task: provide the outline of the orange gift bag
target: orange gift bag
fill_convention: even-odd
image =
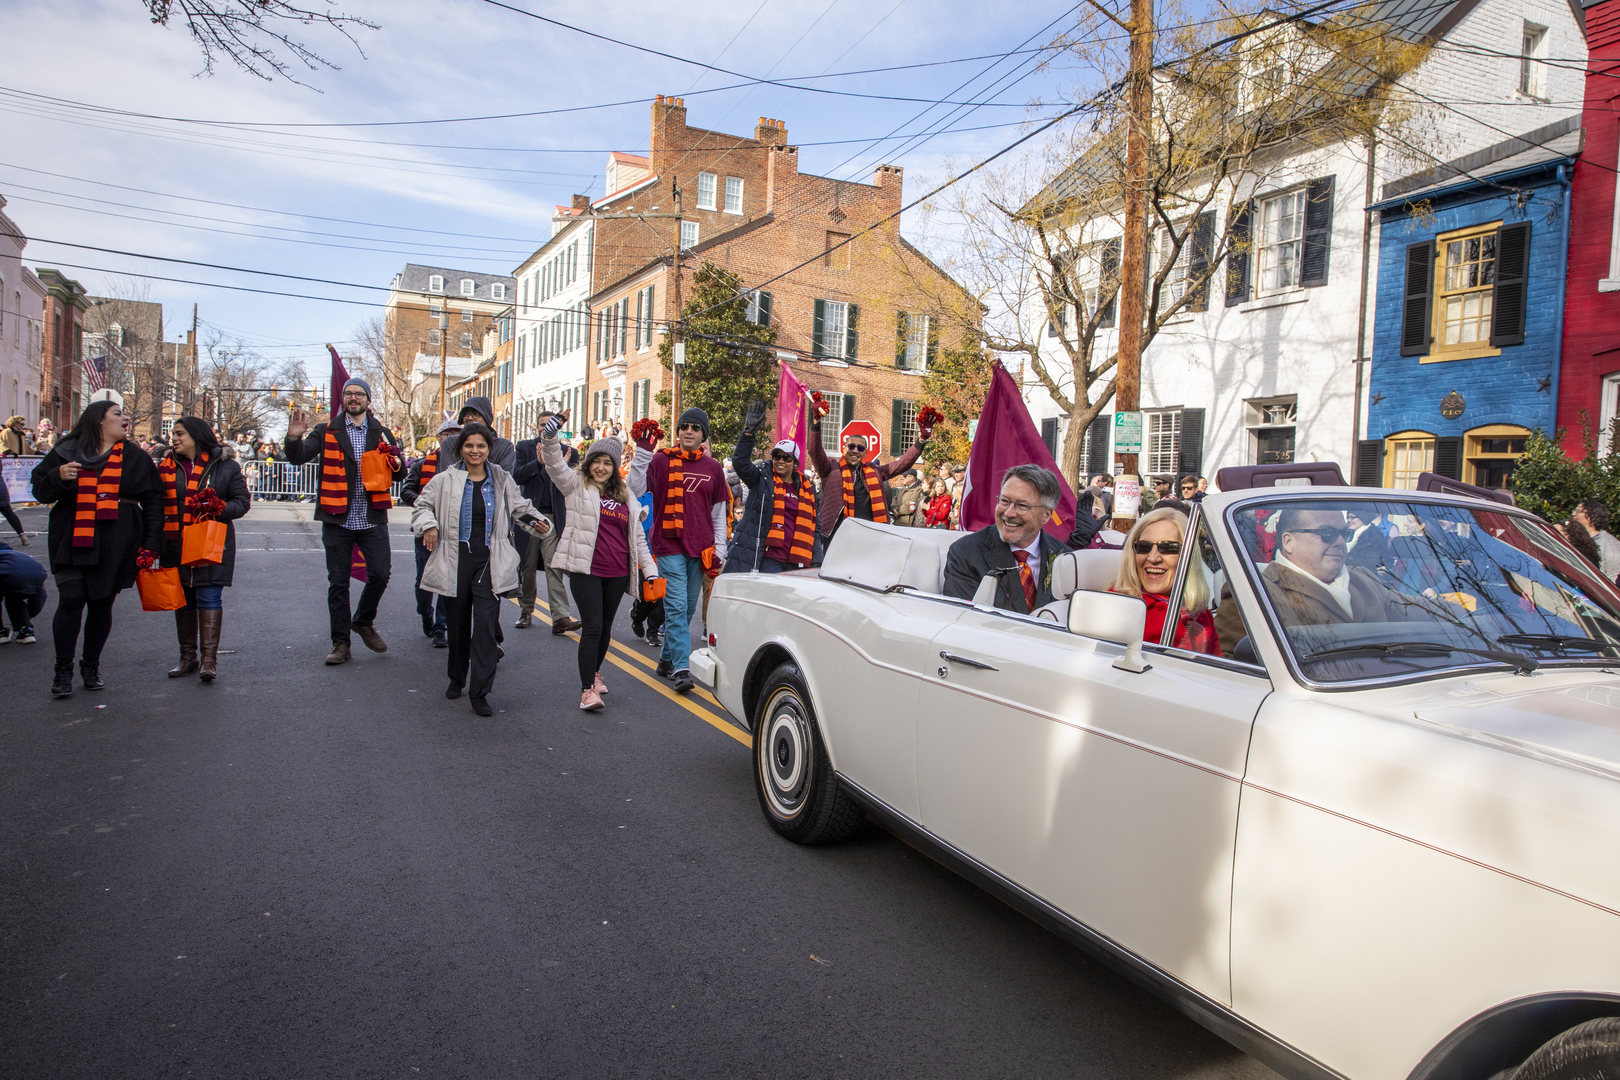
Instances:
[[[136,582],[144,611],[175,611],[185,607],[186,600],[177,568],[145,569],[138,571]]]
[[[182,536],[181,564],[187,567],[219,563],[223,560],[227,534],[226,523],[215,520],[205,520],[185,527]]]
[[[642,600],[646,603],[651,603],[664,599],[667,589],[667,583],[663,576],[642,580]]]
[[[393,482],[393,456],[380,447],[378,449],[366,452],[361,457],[362,482],[365,491],[375,493],[386,492],[391,489]]]

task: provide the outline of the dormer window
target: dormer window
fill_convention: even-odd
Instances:
[[[467,297],[475,296],[476,290],[476,283],[474,279],[461,279],[460,284],[461,295]]]
[[[491,285],[491,298],[495,300],[504,300],[505,296],[505,284],[497,282]]]
[[[1522,30],[1519,81],[1519,91],[1526,96],[1537,98],[1546,98],[1544,77],[1547,37],[1547,27],[1525,22]]]
[[[441,275],[430,275],[428,285],[428,291],[432,293],[440,293],[444,292],[444,277]]]

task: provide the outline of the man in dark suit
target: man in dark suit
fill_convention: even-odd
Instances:
[[[539,565],[544,562],[553,635],[560,635],[581,627],[582,623],[570,616],[564,574],[554,566],[555,551],[565,523],[565,500],[555,487],[539,458],[539,438],[520,441],[516,447],[516,465],[514,479],[527,499],[551,522],[552,528],[538,540],[519,529],[516,534],[522,551],[519,574],[520,584],[520,614],[515,624],[516,628],[531,628],[537,595],[537,577]],[[578,465],[578,451],[565,446],[565,455],[570,468]],[[554,413],[548,409],[537,416],[537,426],[542,429]]]
[[[1050,590],[1053,561],[1068,548],[1042,530],[1058,504],[1061,490],[1057,475],[1039,466],[1023,463],[1005,472],[993,524],[958,540],[949,548],[944,575],[944,593],[952,596],[971,600],[983,578],[992,571],[1009,570],[998,579],[995,607],[1027,614],[1054,600]]]
[[[1345,514],[1339,511],[1289,508],[1278,514],[1277,545],[1274,557],[1261,576],[1278,613],[1286,626],[1405,621],[1427,617],[1419,600],[1386,588],[1369,569],[1346,565],[1346,541],[1355,531],[1346,526]]]
[[[404,478],[407,471],[398,439],[371,414],[369,383],[353,377],[342,388],[343,413],[329,424],[322,422],[309,431],[306,414],[296,408],[291,415],[284,445],[288,460],[295,465],[317,461],[318,498],[314,517],[321,522],[328,576],[328,600],[333,649],[324,662],[332,666],[350,660],[350,627],[373,652],[385,652],[387,645],[372,625],[390,576],[391,552],[387,526],[392,499],[388,491],[368,492],[362,482],[361,457],[386,443],[394,448],[397,467],[391,471],[394,483]],[[349,610],[351,563],[357,545],[365,562],[367,580],[352,618]]]

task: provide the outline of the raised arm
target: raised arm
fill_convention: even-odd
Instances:
[[[540,450],[547,472],[554,485],[565,498],[580,489],[583,483],[578,473],[568,467],[561,450],[558,434],[568,415],[563,412],[553,416],[547,423],[541,437]]]

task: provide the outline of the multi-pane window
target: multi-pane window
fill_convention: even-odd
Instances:
[[[1155,474],[1175,474],[1179,466],[1180,434],[1182,414],[1180,410],[1146,412],[1143,450],[1147,462],[1146,471]]]
[[[1300,189],[1264,200],[1261,206],[1259,246],[1260,288],[1262,293],[1292,289],[1299,285],[1300,260],[1305,219],[1306,189]]]
[[[1473,346],[1490,342],[1496,255],[1496,233],[1494,229],[1477,235],[1443,240],[1440,277],[1440,321],[1439,348]]]
[[[739,214],[743,213],[743,201],[744,179],[739,177],[726,177],[724,209],[726,213]]]
[[[846,352],[848,304],[843,302],[826,301],[824,305],[824,312],[822,338],[822,355],[834,358],[844,358]]]
[[[1161,306],[1166,308],[1180,301],[1185,294],[1187,286],[1186,282],[1191,244],[1191,237],[1186,237],[1164,281]],[[1160,230],[1158,257],[1160,266],[1170,262],[1176,237],[1170,229]]]
[[[469,310],[464,310],[460,313],[462,322],[473,322],[473,313]]]
[[[901,400],[899,405],[900,411],[900,432],[901,440],[898,445],[890,450],[897,450],[899,446],[911,447],[915,445],[921,439],[920,430],[917,423],[918,408],[915,402],[907,400]]]
[[[697,246],[699,235],[699,224],[694,221],[681,221],[680,226],[680,246],[684,250]]]
[[[505,300],[505,290],[506,286],[502,283],[493,283],[491,286],[491,298],[497,300]]]
[[[472,334],[469,332],[463,332],[460,337],[460,347],[465,349],[471,347],[472,343]]]
[[[820,423],[820,436],[824,447],[834,447],[838,445],[844,423],[843,418],[843,401],[845,394],[838,392],[823,392],[823,399],[831,407]]]
[[[905,313],[904,367],[909,370],[923,370],[927,365],[930,324],[930,317],[923,314]]]
[[[1386,487],[1412,490],[1417,488],[1419,475],[1423,472],[1433,472],[1436,441],[1432,436],[1420,433],[1396,435],[1388,440],[1386,450]]]
[[[461,279],[460,284],[461,295],[466,296],[474,296],[476,292],[476,283],[474,279]]]
[[[433,328],[429,330],[428,339],[429,346],[438,346],[441,342],[441,331],[437,328]]]
[[[429,275],[428,291],[434,293],[442,293],[444,290],[444,279],[442,275]]]
[[[1535,97],[1545,97],[1543,77],[1547,28],[1527,22],[1523,24],[1520,59],[1519,90],[1525,95]]]
[[[700,171],[698,179],[698,208],[702,210],[717,210],[717,179],[716,174]]]

